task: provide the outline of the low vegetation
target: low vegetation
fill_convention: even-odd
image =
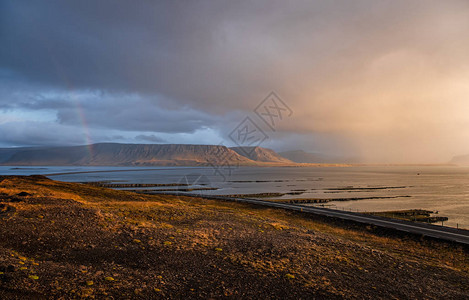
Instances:
[[[0,178],[0,262],[0,299],[75,298],[233,298],[378,298],[462,298],[469,297],[469,251],[459,246],[410,236],[399,236],[371,226],[366,227],[329,219],[238,203],[163,195],[145,195],[82,184],[57,182],[38,176]]]

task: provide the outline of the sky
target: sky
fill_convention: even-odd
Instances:
[[[78,145],[101,142],[138,143],[176,143],[238,145],[232,134],[249,118],[265,136],[258,145],[279,151],[296,150],[360,158],[363,162],[430,163],[448,162],[454,155],[469,154],[469,1],[404,0],[367,0],[290,1],[270,0],[242,1],[82,1],[0,1],[0,147],[64,145]],[[284,109],[278,112],[275,126],[269,126],[258,109],[265,108],[272,91],[280,98]]]

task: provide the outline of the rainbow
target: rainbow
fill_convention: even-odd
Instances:
[[[51,59],[58,75],[62,79],[71,95],[70,97],[73,102],[75,106],[75,110],[80,121],[82,126],[85,143],[87,147],[89,153],[89,157],[92,158],[93,156],[93,152],[92,141],[89,130],[89,127],[87,123],[85,114],[82,106],[79,100],[75,97],[73,92],[74,90],[73,86],[71,82],[64,71],[54,55],[52,55],[52,51],[49,47],[48,49],[51,55]]]
[[[93,143],[90,135],[89,128],[84,111],[84,110],[79,100],[73,99],[74,105],[75,103],[76,111],[77,115],[81,123],[81,126],[83,130],[84,139],[89,153],[89,157],[92,158],[93,156],[93,147],[92,145]]]

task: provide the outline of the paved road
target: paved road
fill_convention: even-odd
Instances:
[[[325,208],[311,207],[294,204],[273,202],[255,199],[233,198],[226,197],[190,194],[182,194],[185,196],[201,197],[203,198],[247,203],[290,210],[297,211],[338,218],[381,227],[394,229],[399,231],[422,235],[448,241],[457,242],[462,244],[469,245],[469,230],[458,229],[454,228],[428,224],[424,223],[419,223],[382,217],[374,216],[358,213],[342,211]]]

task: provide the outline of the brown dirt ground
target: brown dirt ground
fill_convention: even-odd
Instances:
[[[57,182],[40,176],[0,178],[0,299],[83,298],[127,298],[148,299],[171,298],[283,298],[301,299],[324,298],[373,299],[412,298],[416,299],[469,298],[469,250],[454,245],[411,237],[403,237],[385,234],[372,227],[353,226],[284,211],[233,203],[199,199],[152,195],[144,195],[78,184]]]

